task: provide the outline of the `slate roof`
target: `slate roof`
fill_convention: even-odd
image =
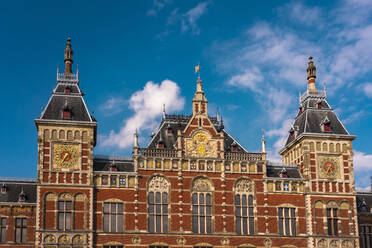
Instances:
[[[0,179],[0,188],[5,187],[6,187],[6,193],[0,192],[0,203],[18,203],[19,201],[19,196],[23,190],[23,192],[25,196],[25,202],[28,203],[36,203],[36,188],[37,186],[35,180],[25,179]]]
[[[319,90],[319,94],[308,94],[305,99],[302,100],[299,112],[289,132],[294,131],[296,134],[296,138],[302,134],[327,134],[346,135],[350,135],[326,100],[325,92]],[[322,132],[322,121],[326,120],[326,117],[330,122],[331,130],[326,132]],[[286,146],[294,140],[289,133],[286,143]],[[322,108],[318,108],[318,104],[320,104]]]
[[[357,199],[357,212],[360,213],[371,213],[372,203],[372,191],[368,192],[357,192],[356,201]]]
[[[115,166],[116,167],[118,172],[134,172],[134,167],[133,160],[130,158],[123,158],[125,157],[117,158],[119,157],[112,158],[108,156],[100,155],[96,155],[93,160],[93,170],[96,171],[110,171],[111,166]]]
[[[280,164],[271,162],[269,161],[266,167],[266,173],[268,178],[280,178],[280,175],[284,169],[285,173],[286,171],[287,177],[282,179],[303,179],[299,170],[297,166]]]
[[[86,105],[83,98],[84,94],[82,92],[79,87],[79,83],[78,79],[74,80],[66,81],[62,79],[58,80],[57,78],[57,85],[53,91],[48,103],[46,107],[40,116],[40,120],[74,121],[95,122],[97,121],[90,115]],[[69,109],[71,114],[69,119],[63,119],[62,112],[65,108]],[[66,88],[68,88],[70,92],[66,92]]]
[[[178,130],[183,131],[186,127],[192,116],[178,115],[164,115],[157,132],[153,135],[152,139],[147,147],[153,149],[157,148],[157,143],[162,142],[165,149],[176,149],[177,136]],[[237,148],[237,152],[242,152],[247,153],[247,151],[233,138],[222,128],[220,127],[220,123],[217,119],[217,117],[208,117],[216,129],[222,131],[224,134],[224,146],[225,152],[231,151],[232,147],[232,144],[235,144]],[[168,129],[172,130],[169,134]]]

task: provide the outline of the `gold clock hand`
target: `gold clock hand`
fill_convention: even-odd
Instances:
[[[65,153],[63,158],[62,161],[63,162],[64,162],[66,158],[67,158],[69,154],[67,153]]]

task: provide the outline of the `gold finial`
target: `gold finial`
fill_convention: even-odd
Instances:
[[[71,39],[69,38],[68,37],[66,47],[64,53],[65,71],[65,73],[71,74],[72,72],[72,65],[73,61],[72,58],[73,52],[71,48]]]
[[[198,79],[200,79],[200,63],[198,63],[195,67],[195,74],[197,74],[198,75]]]

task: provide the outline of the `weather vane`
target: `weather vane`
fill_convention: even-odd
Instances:
[[[195,74],[197,74],[199,79],[200,77],[200,63],[198,63],[196,67],[195,65]]]

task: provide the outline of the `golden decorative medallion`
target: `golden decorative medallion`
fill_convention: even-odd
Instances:
[[[216,141],[212,140],[209,134],[203,131],[200,131],[195,134],[192,138],[186,141],[186,154],[187,156],[196,157],[217,157]]]
[[[318,160],[318,164],[319,172],[321,178],[338,178],[339,174],[338,158],[326,157],[322,157]]]
[[[58,144],[58,143],[53,145],[53,164],[54,168],[66,169],[77,168],[79,167],[80,153],[80,146],[76,144]]]

